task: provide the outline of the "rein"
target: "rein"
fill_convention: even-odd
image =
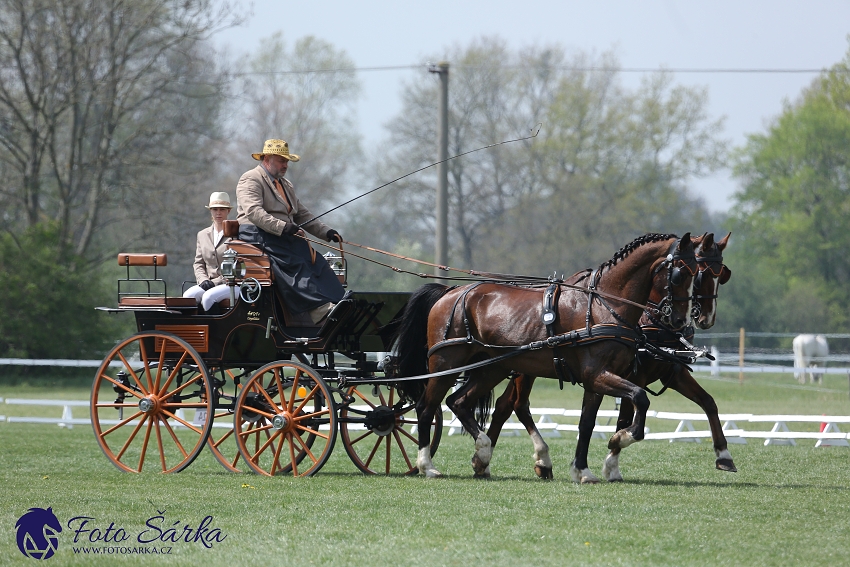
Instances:
[[[416,272],[396,267],[365,256],[354,253],[349,250],[347,254],[390,269],[398,273],[402,273],[419,277],[445,280],[487,283],[500,283],[529,286],[538,285],[555,284],[563,287],[606,298],[646,310],[649,306],[605,292],[567,283],[560,279],[523,275],[467,270],[434,264],[426,261],[400,255],[348,241],[343,241],[344,244],[427,266],[437,267],[446,271],[455,271],[467,274],[473,277],[449,276],[439,276],[422,272]],[[335,251],[341,252],[341,248],[306,236],[302,236],[305,240],[325,247]],[[588,268],[587,272],[592,272]]]

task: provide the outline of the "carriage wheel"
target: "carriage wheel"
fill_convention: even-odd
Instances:
[[[416,434],[417,419],[414,404],[398,404],[396,389],[391,387],[386,393],[379,387],[361,385],[349,388],[347,394],[355,398],[354,405],[367,412],[366,424],[362,423],[363,415],[349,410],[348,405],[340,408],[340,431],[346,451],[357,468],[367,474],[418,474],[416,463],[418,448],[418,438]],[[442,412],[436,412],[431,425],[431,456],[436,453],[442,434]],[[360,422],[348,422],[349,418]]]
[[[231,472],[241,472],[239,465],[241,458],[233,433],[233,417],[234,409],[220,408],[215,409],[212,428],[207,443],[216,460],[227,470]],[[230,379],[235,381],[235,374],[230,370],[225,368],[224,372]],[[237,397],[241,390],[242,384],[236,384],[236,393],[233,395]],[[219,400],[226,403],[231,400],[220,396]],[[210,369],[211,376],[216,374],[215,369]],[[232,401],[235,408],[235,397]]]
[[[115,346],[105,358],[95,376],[91,397],[91,419],[96,439],[107,458],[120,470],[128,472],[141,472],[147,463],[165,473],[178,472],[190,465],[204,447],[212,425],[213,394],[207,368],[197,351],[184,340],[169,333],[150,331],[136,334]]]
[[[269,476],[290,474],[294,476],[311,476],[320,470],[331,454],[337,435],[337,415],[331,392],[322,377],[307,365],[289,361],[277,361],[258,369],[244,385],[237,400],[234,417],[234,428],[236,443],[244,463],[256,473]]]

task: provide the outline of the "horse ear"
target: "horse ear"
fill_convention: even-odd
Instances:
[[[701,243],[703,251],[711,247],[714,242],[714,233],[705,233]]]
[[[731,236],[731,232],[729,232],[724,238],[720,240],[716,243],[720,251],[724,250],[728,243],[729,237]]]
[[[731,270],[725,265],[723,265],[721,271],[719,279],[719,284],[722,285],[728,282],[731,277]]]
[[[690,231],[687,231],[681,238],[677,247],[678,250],[682,250],[683,246],[683,243],[687,242],[687,246],[693,246],[694,244],[692,240]]]

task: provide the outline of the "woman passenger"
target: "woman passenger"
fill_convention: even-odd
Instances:
[[[213,192],[210,197],[210,203],[206,206],[210,211],[212,219],[212,225],[198,232],[197,237],[196,254],[193,266],[197,285],[191,287],[184,292],[183,297],[194,297],[204,311],[209,311],[214,304],[229,297],[230,293],[224,279],[220,273],[220,267],[223,255],[231,238],[223,236],[224,222],[227,218],[232,208],[228,192]]]

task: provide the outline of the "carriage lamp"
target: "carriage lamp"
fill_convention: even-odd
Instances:
[[[236,301],[235,287],[237,279],[244,278],[247,270],[243,261],[237,259],[238,254],[235,249],[229,248],[223,254],[224,258],[220,266],[220,272],[226,283],[230,287],[231,305],[235,307]]]
[[[338,278],[343,287],[346,287],[347,266],[345,260],[342,255],[335,254],[332,250],[324,254],[324,257],[330,267]]]

